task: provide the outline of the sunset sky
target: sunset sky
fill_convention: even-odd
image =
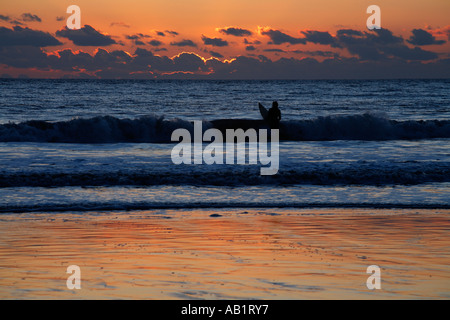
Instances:
[[[131,0],[125,1],[51,0],[31,1],[17,0],[0,3],[0,75],[16,77],[21,76],[47,78],[142,78],[146,79],[174,77],[178,78],[297,79],[336,78],[449,77],[450,63],[450,2],[446,0],[421,1],[415,0],[379,0],[375,1],[355,0],[257,0],[231,0],[223,1],[209,0]],[[366,28],[367,6],[377,4],[381,9],[381,31],[371,31]],[[81,31],[66,30],[67,6],[77,4],[81,9]]]

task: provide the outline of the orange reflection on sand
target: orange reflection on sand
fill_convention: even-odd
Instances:
[[[226,299],[260,298],[265,299],[303,299],[342,298],[346,299],[407,298],[448,298],[450,289],[448,238],[449,222],[448,211],[386,210],[328,209],[324,210],[235,209],[231,210],[188,210],[70,214],[66,213],[9,215],[3,216],[0,225],[1,236],[0,245],[0,298],[92,298],[97,299],[120,298],[177,299],[181,298]],[[371,291],[366,288],[366,268],[374,263],[382,268],[382,290]],[[73,264],[80,266],[82,274],[82,290],[68,290],[66,268]],[[221,214],[217,218],[210,214]]]

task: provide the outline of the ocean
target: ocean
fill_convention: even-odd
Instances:
[[[156,208],[213,207],[385,207],[450,208],[450,93],[449,80],[326,81],[118,81],[28,80],[0,80],[0,212],[46,211],[51,210],[110,210]],[[280,143],[279,172],[272,176],[260,176],[260,165],[206,165],[173,164],[170,154],[176,142],[171,142],[171,132],[177,128],[191,128],[193,120],[202,120],[204,126],[215,119],[261,119],[256,103],[261,102],[268,108],[273,100],[279,101],[285,134]]]
[[[0,83],[0,262],[0,298],[114,298],[207,299],[400,298],[449,297],[448,266],[450,259],[446,239],[449,230],[450,188],[450,80],[244,81],[33,80],[3,79]],[[278,173],[271,175],[261,175],[262,164],[174,164],[171,154],[178,141],[171,141],[171,132],[181,127],[193,133],[193,121],[202,121],[204,131],[222,119],[228,124],[261,125],[258,101],[269,108],[273,100],[278,101],[281,112]],[[84,291],[67,290],[65,268],[73,263],[82,267]],[[385,281],[379,294],[366,288],[366,266],[380,265]],[[253,152],[247,144],[238,144],[249,155]]]

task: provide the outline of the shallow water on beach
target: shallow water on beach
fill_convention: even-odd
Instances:
[[[450,223],[449,210],[297,209],[235,209],[156,210],[121,212],[85,212],[6,214],[0,215],[0,282],[0,299],[270,299],[418,299],[427,298],[450,299],[450,255],[448,237]],[[365,284],[369,275],[365,271],[370,264],[381,267],[381,290],[369,290]],[[81,290],[69,290],[66,286],[68,265],[78,265],[81,269]]]

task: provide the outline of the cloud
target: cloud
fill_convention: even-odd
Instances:
[[[164,56],[158,56],[147,50],[138,48],[135,52],[132,62],[127,65],[132,69],[130,70],[139,71],[144,71],[161,74],[163,73],[180,72],[195,72],[206,71],[205,60],[195,53],[189,53],[183,52],[171,58]]]
[[[160,31],[156,30],[155,29],[155,33],[159,36],[165,37],[167,34],[171,36],[175,36],[179,35],[179,33],[175,31],[171,30]]]
[[[308,51],[296,50],[291,52],[298,54],[302,54],[311,56],[328,57],[335,57],[335,58],[339,57],[339,54],[335,52],[329,51]]]
[[[73,77],[89,75],[102,78],[175,78],[212,79],[353,79],[364,78],[369,79],[392,78],[450,78],[450,59],[439,60],[425,64],[417,61],[412,62],[396,59],[377,61],[366,61],[362,62],[356,58],[339,58],[326,59],[320,62],[312,58],[297,59],[293,58],[284,58],[274,61],[264,56],[252,57],[239,56],[234,59],[221,61],[215,58],[205,59],[194,53],[182,53],[171,58],[164,56],[159,56],[148,50],[138,47],[133,55],[121,50],[109,52],[104,49],[97,49],[94,55],[79,51],[74,52],[70,49],[61,50],[53,54],[46,54],[41,48],[35,47],[0,47],[0,61],[5,65],[20,68],[35,68],[43,70],[58,70],[67,72]]]
[[[109,25],[112,27],[117,27],[115,26],[119,27],[128,28],[132,27],[130,25],[123,22],[113,22]]]
[[[132,57],[127,53],[123,51],[119,51],[117,50],[110,52],[104,49],[98,48],[92,60],[91,68],[94,67],[99,69],[103,69],[116,68],[122,69],[125,64],[132,62]]]
[[[433,52],[424,50],[418,47],[412,49],[404,45],[399,46],[389,46],[382,48],[382,52],[388,55],[405,60],[418,60],[422,61],[433,60],[438,58],[437,54]]]
[[[328,32],[327,32],[307,30],[305,31],[301,31],[301,33],[305,36],[305,40],[312,43],[324,45],[331,45],[332,47],[336,47],[340,46],[337,43],[335,38]]]
[[[41,47],[61,45],[63,44],[54,37],[48,33],[42,31],[34,30],[28,28],[24,28],[19,26],[16,26],[11,29],[4,27],[0,27],[0,46],[28,46]]]
[[[63,16],[57,16],[56,19],[56,21],[64,21],[65,19],[65,17]]]
[[[25,24],[15,19],[13,20],[12,21],[11,19],[10,24],[20,26],[24,25]]]
[[[419,60],[423,61],[436,59],[438,56],[436,53],[416,47],[412,49],[405,45],[402,37],[395,36],[389,29],[376,29],[370,32],[364,32],[348,29],[344,29],[342,30],[338,30],[336,36],[339,45],[347,49],[350,53],[358,56],[362,60],[384,60],[394,58],[406,60]]]
[[[270,49],[265,49],[262,51],[267,52],[275,52],[280,53],[284,53],[287,51],[277,48],[268,48]]]
[[[150,71],[149,65],[152,70],[159,71],[163,70],[164,71],[173,71],[174,69],[173,64],[174,66],[173,60],[167,57],[155,55],[150,51],[145,49],[139,48],[135,51],[132,62],[127,66],[133,71]]]
[[[309,30],[299,32],[304,38],[294,38],[280,31],[268,28],[260,29],[261,34],[277,41],[272,42],[288,44],[282,47],[258,47],[265,52],[291,54],[274,61],[263,55],[255,55],[257,40],[243,39],[246,56],[237,56],[232,59],[224,60],[221,52],[203,49],[209,60],[195,53],[184,52],[172,57],[158,55],[157,52],[167,51],[163,44],[147,35],[139,33],[124,36],[129,40],[140,46],[148,44],[155,48],[150,51],[138,46],[133,55],[121,50],[109,51],[98,47],[94,54],[68,49],[51,52],[40,47],[48,46],[51,39],[55,44],[62,44],[50,34],[16,26],[12,29],[0,27],[0,62],[4,67],[31,68],[47,72],[54,71],[69,77],[128,78],[148,78],[237,79],[314,79],[403,78],[450,78],[450,59],[440,59],[437,53],[412,46],[401,37],[386,29],[367,31],[344,29],[338,30],[335,37],[326,32]],[[313,51],[292,50],[289,45],[300,41],[326,45],[335,50]],[[186,47],[198,47],[193,41],[184,39],[170,44],[173,46]],[[202,41],[217,44],[225,40],[218,38],[210,38],[203,36]],[[91,27],[85,26],[84,31],[92,29],[94,35],[108,37],[96,31]],[[433,35],[444,30],[427,30]],[[347,52],[352,53],[352,58],[346,58]],[[70,39],[66,29],[63,34]]]
[[[36,15],[29,13],[23,13],[21,16],[23,21],[30,22],[42,22],[41,18],[40,18]]]
[[[402,37],[396,36],[390,30],[386,29],[375,29],[371,32],[365,32],[365,35],[368,40],[374,43],[384,45],[394,45],[403,43],[404,41]]]
[[[445,27],[432,30],[428,30],[435,36],[446,36],[450,41],[450,25],[445,26]]]
[[[0,46],[0,60],[2,64],[13,67],[20,68],[39,68],[44,69],[48,67],[48,56],[37,46]],[[0,36],[0,41],[3,41],[3,37]]]
[[[209,54],[214,57],[217,58],[223,58],[225,57],[221,54],[217,52],[213,51],[209,51]]]
[[[286,43],[291,44],[306,44],[306,39],[302,38],[295,38],[284,33],[278,30],[274,30],[269,28],[260,28],[260,34],[268,36],[271,40],[272,41],[268,43],[278,45]]]
[[[393,34],[390,30],[386,29],[375,29],[370,32],[363,32],[355,30],[347,29],[343,29],[337,31],[336,37],[340,44],[349,45],[356,44],[373,45],[391,45],[400,44],[404,42],[403,38],[395,36]]]
[[[197,47],[197,44],[191,40],[185,39],[177,42],[172,42],[169,44],[173,46],[184,47]]]
[[[130,35],[125,35],[125,38],[129,40],[136,40],[144,38],[151,38],[149,37],[151,36],[140,33],[136,33],[138,34]]]
[[[175,31],[171,30],[166,30],[165,32],[173,36],[175,36],[179,35],[179,33]]]
[[[216,29],[218,31],[224,34],[239,37],[249,36],[252,35],[252,32],[246,29],[239,28],[235,27],[228,27],[224,28],[220,28]]]
[[[75,53],[70,49],[65,49],[56,52],[53,54],[48,56],[46,60],[47,65],[53,69],[67,71],[90,70],[95,70],[94,57],[87,53],[80,51]]]
[[[205,70],[205,64],[204,59],[203,59],[198,55],[194,53],[184,53],[184,52],[172,58],[174,65],[174,70],[183,72],[185,71],[192,72]]]
[[[411,37],[407,40],[407,42],[413,45],[419,46],[430,45],[441,45],[445,43],[447,41],[443,40],[436,40],[436,38],[430,33],[425,30],[421,29],[413,29],[412,32],[413,33]]]
[[[202,40],[205,45],[209,45],[219,47],[229,46],[228,42],[220,38],[209,38],[203,35],[202,36]]]
[[[215,63],[214,68],[214,73],[210,75],[211,78],[228,79],[375,79],[398,78],[431,78],[435,77],[440,78],[445,78],[450,76],[450,61],[441,61],[428,64],[424,64],[416,62],[408,62],[393,60],[378,62],[373,61],[362,63],[355,59],[325,59],[322,63],[312,58],[299,59],[289,58],[284,58],[274,61],[262,56],[255,58],[241,56],[229,62]],[[447,67],[447,70],[439,69]],[[415,69],[414,73],[410,72]]]
[[[337,36],[339,37],[341,37],[350,36],[348,37],[355,36],[361,37],[365,34],[362,32],[357,30],[349,29],[341,29],[337,31]]]
[[[116,44],[116,41],[112,39],[109,35],[105,35],[99,32],[89,25],[84,25],[81,29],[75,30],[71,30],[66,27],[56,32],[57,36],[66,38],[72,41],[75,45],[82,46],[106,46]]]
[[[152,40],[148,42],[149,45],[150,43],[150,45],[155,47],[159,46],[163,44],[161,41],[157,40]]]
[[[244,41],[245,44],[261,44],[261,41],[257,40],[250,41],[245,38]]]
[[[125,38],[129,40],[135,40],[140,39],[140,36],[138,35],[126,35]]]
[[[115,57],[118,62],[128,62],[132,61],[132,59],[131,55],[127,52],[119,50],[115,50],[110,53],[111,56]],[[107,53],[109,53],[105,50],[102,51]]]
[[[0,14],[0,20],[3,21],[8,22],[13,25],[25,25],[22,22],[16,19],[13,20],[11,16],[5,15]]]

